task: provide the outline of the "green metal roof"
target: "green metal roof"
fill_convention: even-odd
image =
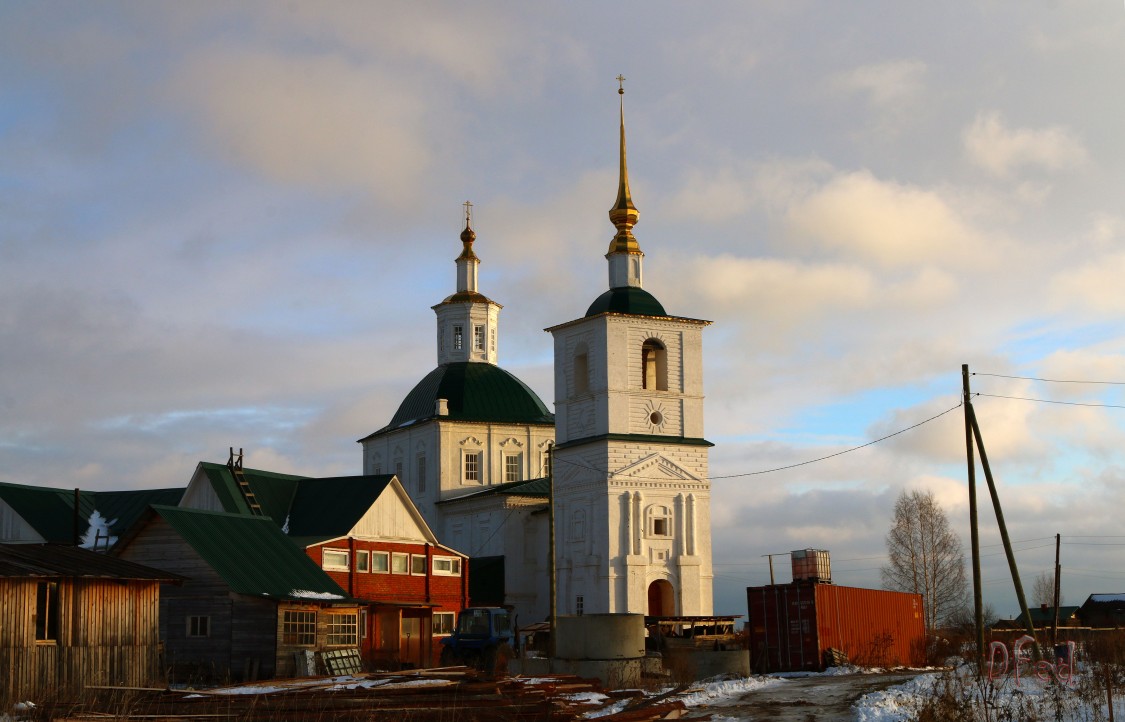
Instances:
[[[461,421],[533,424],[554,424],[554,417],[536,394],[514,375],[492,364],[477,362],[457,362],[439,366],[424,377],[408,394],[387,426],[375,432],[373,436],[422,421],[438,418]],[[439,418],[436,413],[437,399],[446,399],[448,403],[448,414]]]
[[[484,496],[501,495],[547,497],[549,493],[549,487],[550,481],[548,477],[511,482],[493,486],[484,490],[436,502],[440,504],[446,504],[470,498],[479,498]]]
[[[331,601],[347,600],[347,594],[314,562],[282,533],[272,518],[206,511],[159,505],[152,505],[153,512],[163,518],[236,593],[282,599],[311,599],[299,591],[314,595],[336,595]]]
[[[393,474],[319,478],[312,478],[245,468],[243,474],[265,516],[271,518],[279,528],[287,526],[290,539],[305,546],[320,540],[342,536],[348,533],[390,484]],[[200,465],[227,512],[247,515],[251,512],[229,468],[223,464],[202,461]]]
[[[309,537],[330,538],[340,536],[351,530],[391,483],[393,475],[357,476],[301,480],[294,497],[289,520],[289,535],[297,537]]]
[[[610,289],[595,299],[584,316],[588,317],[608,312],[635,315],[667,317],[668,315],[662,305],[653,295],[641,288],[628,286]]]
[[[69,544],[74,542],[74,490],[5,483],[0,483],[0,498],[10,506],[47,542]],[[84,534],[89,527],[89,518],[95,509],[108,521],[118,520],[110,529],[111,534],[119,537],[133,525],[150,504],[177,504],[184,493],[184,488],[166,488],[123,491],[79,491],[78,512],[80,518],[79,533]]]

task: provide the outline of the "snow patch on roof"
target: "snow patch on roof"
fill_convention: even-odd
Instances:
[[[343,595],[327,592],[315,592],[308,590],[301,590],[295,589],[290,591],[288,596],[293,598],[327,600],[339,600],[344,599]]]

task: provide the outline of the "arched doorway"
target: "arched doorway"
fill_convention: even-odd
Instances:
[[[667,580],[656,580],[649,585],[648,592],[648,616],[675,616],[675,609],[674,589]]]

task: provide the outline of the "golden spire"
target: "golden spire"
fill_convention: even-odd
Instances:
[[[609,212],[609,218],[618,230],[610,245],[608,253],[632,252],[639,253],[641,249],[632,233],[632,228],[639,218],[639,213],[632,201],[627,172],[625,128],[623,114],[623,75],[616,77],[619,83],[620,109],[620,159],[618,196],[615,205]]]

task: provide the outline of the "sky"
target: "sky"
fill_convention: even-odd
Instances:
[[[553,404],[551,326],[578,318],[608,284],[604,252],[614,231],[606,215],[617,194],[618,74],[624,75],[630,182],[640,218],[634,232],[645,255],[645,285],[673,315],[711,320],[704,343],[717,613],[745,614],[745,587],[769,583],[768,553],[786,582],[790,549],[827,548],[837,584],[877,587],[895,498],[904,490],[933,491],[968,550],[968,503],[961,367],[968,364],[977,416],[1026,588],[1053,564],[1055,534],[1062,534],[1063,603],[1080,604],[1090,593],[1125,592],[1125,289],[1125,93],[1125,5],[1119,0],[987,0],[972,3],[826,2],[361,2],[25,3],[0,1],[0,481],[92,490],[183,486],[199,461],[225,462],[229,447],[245,448],[247,467],[319,476],[362,473],[359,439],[386,424],[407,392],[436,362],[434,304],[453,291],[464,200],[473,201],[481,291],[501,304],[500,362]],[[985,601],[1004,617],[1018,611],[991,506],[979,470]]]

